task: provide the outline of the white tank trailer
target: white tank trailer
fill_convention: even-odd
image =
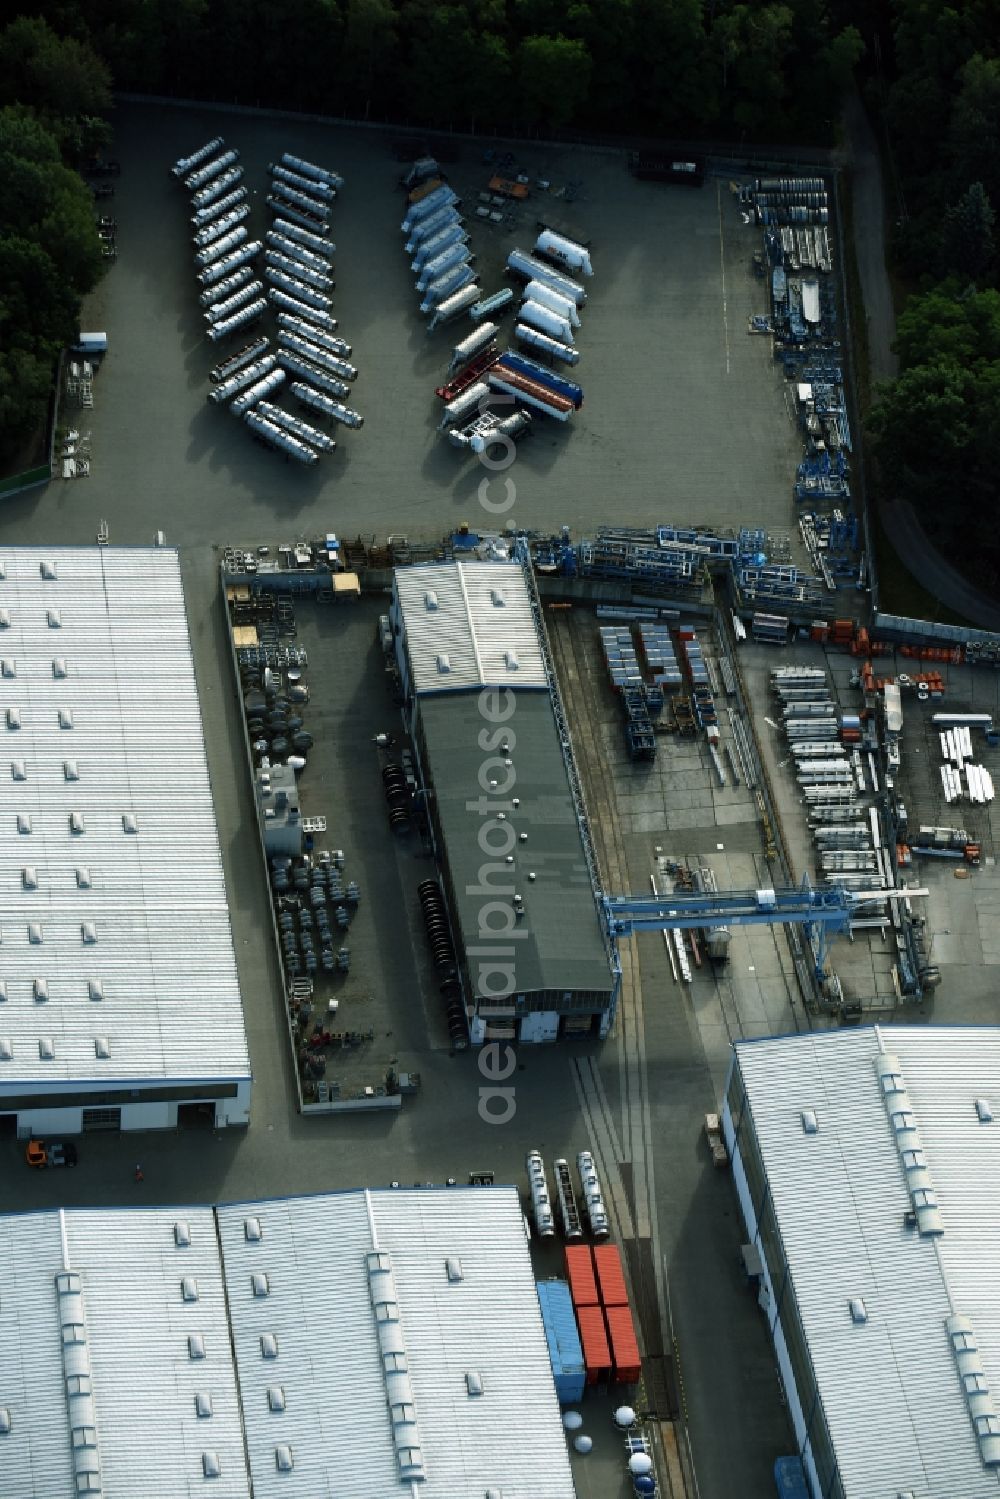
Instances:
[[[241,366],[236,363],[260,344],[267,345],[267,339],[261,338],[227,361],[223,361],[212,374],[217,376],[217,381],[207,395],[207,399],[216,404],[221,404],[258,381],[277,367],[276,359],[270,355],[257,359],[253,359]]]
[[[328,211],[328,205],[321,199],[290,187],[286,184],[275,181],[272,185],[272,194],[280,200],[286,201],[293,206],[322,218]]]
[[[572,299],[578,308],[583,306],[587,299],[587,293],[582,286],[546,264],[520,249],[513,249],[507,258],[507,270],[527,281],[539,280]]]
[[[191,200],[193,209],[199,210],[216,202],[234,189],[242,181],[244,174],[242,167],[234,166],[225,171],[207,186],[194,193]]]
[[[463,264],[453,268],[427,286],[420,309],[425,316],[430,314],[453,293],[475,280],[474,273],[469,265]]]
[[[470,387],[444,406],[438,430],[443,431],[467,414],[478,410],[481,401],[489,397],[489,386],[481,380]]]
[[[456,245],[464,245],[468,243],[469,236],[460,225],[454,225],[427,241],[411,263],[411,270],[421,276],[430,264]]]
[[[276,356],[279,364],[290,374],[295,374],[318,389],[340,400],[347,398],[350,393],[349,385],[294,352],[282,348]]]
[[[270,163],[268,169],[274,179],[297,191],[305,193],[328,203],[334,202],[337,196],[337,190],[327,183],[305,177],[279,164]]]
[[[196,231],[193,236],[193,243],[198,250],[204,248],[215,242],[248,218],[250,211],[248,205],[241,205],[209,224]]]
[[[214,137],[189,156],[178,159],[170,169],[171,174],[174,178],[179,180],[186,177],[198,167],[206,162],[216,154],[224,145],[224,137]]]
[[[281,156],[281,165],[294,171],[305,177],[325,183],[339,191],[344,187],[344,179],[336,172],[295,156],[286,152]]]
[[[330,258],[319,255],[294,241],[272,228],[265,234],[265,240],[268,246],[298,263],[306,266],[315,271],[329,275],[332,271]]]
[[[319,456],[316,452],[291,434],[251,409],[246,412],[243,419],[248,426],[260,440],[304,465],[311,466],[318,462]]]
[[[606,1238],[609,1233],[609,1222],[602,1191],[593,1156],[590,1151],[582,1151],[577,1155],[576,1162],[586,1214],[592,1235],[597,1238]]]
[[[504,288],[485,299],[478,301],[469,308],[469,316],[473,322],[479,322],[483,318],[498,312],[502,312],[514,302],[514,292],[509,288]]]
[[[280,331],[278,337],[279,346],[284,349],[288,349],[309,360],[343,380],[356,381],[358,374],[357,368],[318,345],[287,331]]]
[[[247,265],[241,267],[235,272],[199,294],[199,303],[204,308],[215,305],[250,282],[254,276],[253,268]]]
[[[283,312],[278,314],[277,321],[279,329],[295,334],[332,353],[346,359],[352,355],[352,345],[345,340],[327,332],[304,319]]]
[[[328,260],[332,260],[337,246],[332,242],[287,219],[275,218],[272,224],[272,229],[294,242],[310,250]]]
[[[317,310],[328,311],[332,306],[332,299],[301,281],[273,268],[268,268],[266,275],[272,285],[297,298],[300,302]]]
[[[190,221],[194,229],[202,228],[246,201],[249,197],[245,187],[239,187],[191,215]]]
[[[522,304],[518,315],[522,322],[565,344],[572,345],[574,338],[573,328],[568,321],[540,304],[530,301]]]
[[[470,309],[477,301],[479,294],[478,288],[474,283],[459,290],[440,304],[428,324],[427,334],[435,332],[439,327],[446,325]]]
[[[559,292],[551,285],[536,280],[526,284],[522,297],[523,301],[534,301],[541,305],[566,318],[574,328],[580,328],[581,322],[577,306],[571,298]]]
[[[213,342],[217,342],[248,326],[267,312],[267,302],[261,298],[252,302],[225,320],[214,324],[206,330],[206,336]]]
[[[223,360],[210,371],[209,378],[213,385],[221,383],[233,377],[239,372],[244,370],[258,360],[266,351],[269,345],[267,337],[262,335],[241,349]],[[213,393],[209,391],[209,399],[213,399]]]
[[[538,1236],[542,1238],[552,1238],[555,1234],[555,1220],[543,1160],[538,1150],[532,1150],[527,1154],[525,1163],[531,1198],[533,1219]]]
[[[471,264],[475,259],[467,245],[455,243],[439,255],[425,267],[415,284],[415,289],[422,293],[433,283],[438,281],[454,267],[465,264]]]
[[[198,274],[197,279],[202,286],[210,286],[230,275],[242,266],[250,263],[261,252],[262,246],[260,241],[251,240],[244,243],[234,252],[208,266]]]
[[[195,193],[206,186],[238,161],[240,154],[238,150],[228,149],[187,176],[184,181],[185,188]]]
[[[283,199],[269,193],[266,202],[276,215],[287,221],[291,221],[317,236],[330,234],[330,222],[324,217],[295,207]]]
[[[286,377],[284,370],[274,369],[239,393],[230,405],[230,411],[236,416],[241,418],[260,401],[275,393],[283,383]]]
[[[360,429],[364,423],[364,417],[352,409],[334,400],[320,391],[302,382],[293,382],[290,387],[290,391],[304,406],[323,414],[351,429]]]
[[[256,410],[264,417],[320,451],[334,452],[337,442],[325,432],[265,400],[258,403]]]
[[[410,208],[400,226],[403,233],[410,234],[420,222],[425,220],[442,208],[451,206],[460,202],[457,195],[446,183],[442,185]]]
[[[499,330],[495,323],[485,322],[453,348],[447,374],[453,374],[492,344]]]
[[[575,348],[550,336],[524,324],[518,323],[514,329],[514,337],[524,346],[567,365],[574,366],[579,362],[580,354]]]
[[[585,247],[549,229],[545,229],[539,235],[535,244],[535,252],[544,254],[568,270],[581,273],[589,278],[594,274],[589,252]]]
[[[245,226],[238,225],[213,243],[198,251],[194,257],[195,265],[201,268],[205,268],[235,250],[248,239],[248,232]]]
[[[415,254],[427,241],[438,233],[454,224],[462,224],[462,217],[460,211],[450,204],[428,218],[418,222],[404,247],[406,253]]]
[[[268,301],[274,306],[305,321],[308,321],[328,332],[334,332],[338,326],[338,320],[331,315],[313,308],[279,288],[272,287],[267,294]]]
[[[334,278],[326,271],[320,272],[273,249],[269,249],[265,256],[265,264],[320,291],[329,291],[335,288]]]
[[[260,297],[264,289],[263,284],[259,281],[252,281],[244,287],[232,294],[222,302],[209,308],[204,315],[208,323],[213,324],[223,321],[244,306]]]

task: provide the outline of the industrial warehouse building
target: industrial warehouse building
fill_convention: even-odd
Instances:
[[[203,1491],[215,1499],[318,1499],[318,1495],[408,1499],[418,1489],[424,1499],[574,1499],[574,1489],[517,1190],[481,1187],[364,1191],[218,1207],[57,1211],[0,1217],[0,1262],[5,1267],[0,1317],[0,1469],[3,1493],[59,1499],[97,1493],[108,1499],[186,1499]]]
[[[607,1033],[615,998],[612,961],[599,913],[585,843],[584,812],[572,788],[565,757],[569,746],[557,723],[536,613],[521,566],[510,560],[467,560],[396,569],[390,615],[406,703],[407,726],[416,747],[471,1020],[472,1041],[513,1038],[540,1043],[568,1034]]]
[[[769,1322],[799,1448],[815,1496],[854,1499],[993,1499],[1000,1483],[1000,1299],[997,1295],[1000,1227],[995,1195],[1000,1176],[1000,1028],[889,1027],[736,1043],[722,1116],[746,1228],[763,1264],[759,1298]]]
[[[217,1126],[248,1123],[251,1079],[245,1028],[177,554],[173,549],[96,547],[43,549],[8,547],[0,552],[0,723],[6,749],[0,773],[0,1116],[15,1116],[19,1135],[98,1128],[146,1129],[176,1126],[185,1108],[211,1108]]]

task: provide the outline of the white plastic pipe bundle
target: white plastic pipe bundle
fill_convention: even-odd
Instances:
[[[333,242],[289,220],[277,218],[272,221],[272,229],[286,238],[308,249],[323,258],[331,260],[337,247]]]
[[[230,406],[231,412],[238,417],[242,417],[259,401],[274,393],[282,384],[286,377],[284,371],[276,368],[271,370],[267,374],[243,389]]]
[[[297,375],[315,387],[339,399],[346,399],[350,393],[349,386],[328,372],[293,351],[281,349],[276,356],[279,364],[288,372]]]
[[[428,325],[428,334],[432,333],[471,308],[476,303],[479,294],[478,289],[474,284],[469,284],[441,302]]]
[[[295,334],[282,330],[278,336],[279,345],[292,351],[310,360],[321,368],[328,370],[339,378],[349,381],[357,380],[358,372],[356,367],[325,349]]]
[[[261,241],[248,241],[240,246],[234,253],[228,255],[208,266],[198,274],[197,279],[203,286],[213,285],[252,260],[260,253],[262,246]]]
[[[415,284],[415,289],[422,293],[433,283],[439,280],[455,266],[470,263],[475,259],[468,246],[461,243],[455,243],[426,265]]]
[[[536,302],[563,317],[575,328],[580,328],[581,322],[577,306],[571,298],[558,291],[555,287],[539,281],[530,281],[526,285],[522,294],[522,300]]]
[[[306,465],[313,465],[318,462],[319,454],[291,434],[251,409],[246,412],[243,419],[250,429],[266,442],[278,450]]]
[[[326,218],[293,205],[283,198],[270,194],[265,199],[269,207],[284,220],[293,222],[318,236],[329,234],[330,224]]]
[[[292,278],[321,291],[328,291],[334,289],[334,278],[326,271],[320,272],[273,249],[269,249],[265,256],[265,264]]]
[[[276,368],[276,359],[272,356],[268,355],[249,364],[240,370],[234,372],[211,389],[208,394],[208,399],[214,403],[221,404],[240,392],[252,386]]]
[[[302,382],[294,382],[289,387],[291,392],[302,404],[327,416],[352,429],[360,429],[364,423],[364,417],[352,409],[334,400],[322,392]]]
[[[448,369],[449,375],[454,373],[460,368],[486,349],[492,344],[499,330],[497,325],[486,321],[453,348]]]
[[[454,292],[461,289],[474,280],[474,274],[470,266],[463,264],[453,268],[426,287],[423,301],[420,306],[420,310],[425,316],[430,314]]]
[[[514,336],[523,345],[567,365],[574,366],[578,364],[580,356],[575,348],[524,324],[518,323],[514,329]]]
[[[479,408],[480,403],[489,396],[489,385],[480,381],[469,387],[458,396],[444,405],[438,430],[444,430],[462,417]]]
[[[323,218],[328,210],[328,205],[323,200],[319,198],[290,187],[286,184],[277,181],[272,183],[272,195],[280,201],[286,201],[293,206]]]
[[[232,190],[242,179],[244,175],[243,169],[237,166],[229,168],[207,186],[194,193],[191,201],[194,208],[199,210],[214,203]]]
[[[285,152],[281,158],[281,164],[305,177],[326,183],[338,191],[344,187],[344,178],[332,170]]]
[[[330,184],[302,176],[279,164],[271,163],[268,169],[274,179],[300,192],[306,193],[331,204],[336,198],[338,192]]]
[[[338,326],[338,321],[330,314],[311,307],[302,301],[279,288],[272,287],[267,294],[268,300],[272,305],[296,316],[301,319],[315,324],[326,331],[333,332]]]
[[[460,211],[453,205],[447,205],[415,225],[404,247],[406,253],[415,254],[427,241],[443,230],[455,224],[462,225],[462,217]]]
[[[535,251],[549,256],[571,271],[579,271],[589,278],[594,274],[589,253],[585,247],[553,231],[545,229],[540,233],[535,245]]]
[[[269,281],[276,287],[297,298],[301,303],[320,311],[328,311],[332,305],[331,298],[307,285],[297,278],[290,277],[283,272],[270,268],[267,273]]]
[[[525,302],[519,310],[519,317],[523,323],[540,331],[561,342],[572,345],[574,340],[573,328],[568,321],[537,303]]]
[[[247,265],[241,267],[231,275],[218,282],[199,294],[199,302],[203,308],[215,305],[242,287],[246,285],[253,279],[254,273],[251,266]]]
[[[189,156],[178,159],[170,170],[173,177],[180,179],[187,176],[198,167],[213,157],[218,150],[224,146],[224,139],[220,137],[214,137]]]
[[[330,277],[331,271],[330,260],[294,241],[272,228],[265,234],[265,241],[273,249],[284,255],[294,262],[307,266]]]
[[[248,195],[245,187],[238,187],[204,208],[198,209],[191,217],[191,224],[196,229],[215,221],[219,217],[227,213],[242,203],[247,201]]]
[[[265,400],[259,402],[256,408],[262,416],[320,451],[333,451],[336,447],[336,441],[326,433]]]
[[[259,297],[264,290],[262,282],[255,280],[233,293],[223,301],[207,309],[204,315],[210,324],[214,324],[224,321],[241,308]]]
[[[216,342],[232,334],[257,319],[263,316],[267,309],[267,302],[262,297],[246,306],[225,320],[214,324],[205,331],[210,341]]]
[[[279,329],[295,334],[343,358],[350,358],[353,346],[345,340],[327,332],[310,323],[291,314],[282,312],[277,315],[277,322]]]
[[[213,243],[198,251],[194,258],[196,265],[202,268],[209,266],[221,258],[228,255],[248,239],[248,231],[244,225],[238,225]]]
[[[193,192],[206,186],[238,161],[240,153],[234,149],[228,149],[187,176],[184,183],[185,187]]]
[[[553,287],[572,299],[579,308],[587,301],[587,294],[583,286],[523,251],[515,248],[508,256],[507,268],[526,281],[538,280]]]
[[[195,232],[193,236],[193,242],[198,249],[203,248],[213,243],[248,217],[250,212],[249,207],[244,204],[231,210]]]

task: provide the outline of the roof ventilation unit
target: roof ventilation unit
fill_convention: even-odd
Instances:
[[[191,1243],[191,1237],[189,1223],[185,1220],[176,1220],[174,1226],[174,1238],[176,1247],[189,1247]]]
[[[95,1052],[95,1056],[99,1059],[108,1059],[110,1056],[110,1050],[108,1038],[104,1037],[96,1037],[94,1042]]]
[[[467,1392],[470,1397],[477,1397],[483,1395],[483,1383],[481,1375],[476,1370],[468,1370],[465,1377],[466,1381]]]
[[[251,1286],[253,1297],[259,1299],[269,1296],[269,1283],[267,1275],[261,1272],[254,1272],[251,1277]]]
[[[100,1495],[103,1491],[97,1437],[96,1414],[92,1393],[91,1371],[81,1277],[74,1271],[63,1271],[55,1276],[61,1337],[64,1378],[75,1480],[75,1493]]]
[[[6,979],[2,979],[0,982],[0,1002],[6,1002],[8,998],[7,983]]]
[[[181,1282],[181,1293],[183,1302],[195,1302],[199,1300],[199,1295],[197,1281],[194,1276],[184,1276]]]
[[[37,890],[38,884],[37,869],[33,866],[23,866],[21,874],[22,889],[27,890]]]
[[[40,978],[36,978],[33,982],[33,995],[36,1002],[44,1002],[48,1000],[49,996],[49,992],[47,980]]]
[[[17,830],[19,834],[30,834],[32,830],[32,826],[31,815],[22,813],[17,815]]]
[[[801,1121],[803,1132],[807,1134],[816,1134],[818,1131],[818,1120],[815,1111],[808,1109],[801,1112]]]
[[[503,590],[499,588],[493,588],[490,592],[491,601],[495,608],[505,607],[506,603],[506,599]]]
[[[8,1407],[0,1407],[0,1435],[9,1435],[12,1428],[12,1421],[10,1411]]]
[[[270,1332],[260,1335],[260,1341],[261,1355],[263,1359],[272,1360],[278,1358],[278,1342],[275,1334]]]
[[[211,1418],[214,1412],[212,1396],[207,1393],[200,1392],[195,1394],[194,1400],[196,1415],[199,1418]]]
[[[36,922],[32,922],[28,924],[28,939],[30,944],[35,945],[40,945],[43,941],[43,931],[40,923]]]
[[[386,1251],[371,1251],[366,1256],[370,1297],[376,1321],[386,1392],[400,1477],[405,1482],[422,1481],[426,1476],[412,1391],[408,1373],[395,1367],[395,1355],[405,1354],[391,1257]]]
[[[259,1218],[253,1217],[249,1217],[244,1220],[244,1228],[245,1238],[247,1242],[260,1242],[262,1238],[262,1230]]]
[[[38,1042],[38,1051],[40,1060],[54,1060],[55,1055],[54,1048],[54,1044],[51,1038],[41,1038]]]
[[[975,1102],[976,1111],[979,1121],[985,1123],[992,1122],[994,1117],[990,1103],[984,1098],[977,1098]]]
[[[287,1444],[279,1444],[275,1449],[275,1461],[277,1470],[281,1472],[287,1472],[292,1471],[294,1464],[291,1446]]]
[[[855,1297],[849,1299],[849,1308],[852,1320],[857,1325],[863,1325],[867,1323],[868,1319],[868,1312],[863,1298],[859,1297]]]
[[[72,812],[69,817],[69,825],[71,833],[76,834],[82,834],[85,830],[85,822],[84,815],[80,812]]]
[[[79,771],[77,762],[74,760],[67,760],[63,762],[64,779],[67,781],[75,781],[79,780]]]
[[[971,1320],[966,1316],[955,1314],[946,1319],[945,1326],[953,1351],[970,1416],[978,1441],[983,1464],[988,1467],[1000,1467],[1000,1418],[995,1409]]]
[[[511,650],[504,651],[504,660],[508,671],[515,671],[519,669],[519,660],[515,651]]]
[[[60,628],[62,624],[61,615],[60,611],[56,610],[47,610],[47,623],[50,628]]]
[[[4,678],[14,678],[17,674],[16,661],[12,658],[3,658],[0,661],[0,672]]]
[[[63,729],[74,728],[74,719],[72,711],[67,709],[60,709],[58,713],[58,719],[59,727]]]
[[[436,659],[437,669],[440,674],[449,674],[451,670],[450,656],[445,653],[440,653]]]
[[[898,1058],[889,1053],[876,1055],[874,1063],[881,1089],[884,1105],[895,1140],[912,1206],[917,1215],[918,1228],[921,1235],[943,1235],[944,1228],[916,1121],[904,1082]]]
[[[75,875],[77,887],[83,889],[89,889],[92,885],[92,877],[89,867],[83,866],[77,866],[75,870]]]
[[[205,1451],[202,1455],[202,1465],[203,1473],[206,1478],[220,1477],[221,1469],[219,1458],[217,1453],[213,1451]]]
[[[85,922],[81,924],[81,940],[84,945],[95,945],[97,941],[96,925],[92,922]]]
[[[13,1053],[12,1043],[9,1037],[0,1037],[0,1061],[8,1061],[12,1059]]]
[[[58,679],[62,679],[66,677],[68,671],[66,659],[57,657],[52,659],[52,673],[54,678]]]
[[[102,1001],[104,998],[104,990],[103,981],[99,979],[91,979],[88,983],[88,996],[91,1001]]]
[[[448,1256],[445,1262],[446,1272],[449,1282],[460,1282],[464,1280],[464,1273],[461,1260],[458,1256]]]
[[[22,726],[22,722],[20,709],[15,707],[8,707],[6,714],[6,721],[8,729],[13,730],[19,730]]]
[[[286,1409],[286,1399],[284,1389],[281,1385],[272,1385],[267,1390],[268,1407],[271,1412],[280,1413]]]
[[[437,593],[432,590],[427,590],[424,595],[425,608],[429,611],[436,611],[439,607],[439,603]]]
[[[24,781],[27,779],[26,764],[24,760],[16,760],[11,762],[11,776],[13,781]]]
[[[123,831],[127,834],[135,834],[137,831],[137,819],[133,813],[127,813],[122,816]]]
[[[41,577],[46,580],[55,580],[57,577],[57,571],[56,564],[51,561],[43,561],[39,564]]]
[[[201,1360],[206,1357],[206,1352],[204,1338],[201,1333],[189,1335],[187,1342],[189,1359],[193,1361]]]
[[[10,613],[8,609],[0,609],[0,628],[10,628]]]

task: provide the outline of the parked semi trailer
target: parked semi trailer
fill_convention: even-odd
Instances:
[[[404,247],[406,253],[415,254],[428,240],[443,230],[455,224],[462,225],[462,217],[459,209],[452,205],[448,205],[416,224]]]
[[[288,389],[305,406],[328,416],[332,419],[352,429],[360,429],[364,423],[364,417],[352,409],[333,399],[321,391],[301,382],[293,382]]]
[[[331,170],[295,156],[286,152],[281,156],[281,164],[303,176],[325,183],[339,191],[344,187],[344,179],[340,175]]]
[[[294,374],[313,386],[338,399],[346,399],[350,393],[349,386],[329,372],[319,367],[295,352],[282,348],[276,356],[279,364],[290,374]]]
[[[547,334],[552,338],[567,344],[572,344],[574,340],[574,331],[569,321],[536,302],[524,302],[519,310],[519,317],[522,322]]]
[[[534,246],[536,254],[542,254],[555,261],[561,267],[574,272],[578,271],[588,277],[593,276],[593,269],[588,249],[583,246],[549,229],[545,229],[539,235]]]
[[[238,393],[230,407],[230,411],[238,417],[242,417],[259,401],[265,399],[279,389],[286,377],[282,369],[274,369]]]
[[[210,307],[204,313],[207,322],[214,325],[227,319],[240,309],[261,296],[264,288],[260,281],[252,281],[220,302]]]
[[[244,243],[234,252],[216,261],[199,272],[197,279],[202,286],[210,286],[230,275],[242,266],[251,262],[260,253],[262,246],[261,241],[249,241]]]
[[[311,323],[288,313],[280,312],[276,318],[279,329],[295,334],[342,358],[350,358],[353,346],[345,340],[327,332]]]
[[[265,235],[266,244],[273,250],[278,252],[295,262],[328,276],[332,273],[330,259],[314,252],[283,234],[272,227]]]
[[[316,452],[291,434],[251,409],[246,412],[243,419],[253,432],[261,441],[303,464],[309,466],[316,464],[319,456]]]
[[[330,230],[330,223],[323,215],[308,211],[293,205],[283,198],[272,193],[267,196],[266,202],[273,212],[284,220],[293,222],[316,236],[327,235]]]
[[[456,243],[439,255],[425,267],[415,284],[415,289],[422,293],[432,284],[438,281],[456,266],[474,263],[475,258],[467,245]]]
[[[459,317],[476,303],[479,293],[476,284],[469,284],[451,295],[439,304],[428,324],[427,330],[429,334]]]
[[[356,367],[309,340],[291,332],[280,331],[278,337],[279,346],[290,350],[309,360],[343,380],[352,381],[357,379],[358,371]]]
[[[460,368],[485,351],[493,347],[495,338],[499,330],[495,323],[485,321],[477,329],[453,347],[448,370],[450,376]]]
[[[501,363],[524,374],[529,378],[553,390],[556,394],[566,397],[572,401],[576,409],[582,408],[584,395],[582,387],[575,382],[530,358],[514,351],[507,351],[501,358]]]
[[[326,433],[265,400],[258,403],[256,408],[261,415],[319,451],[335,451],[336,441]]]
[[[331,261],[336,250],[336,245],[328,239],[313,233],[288,219],[276,218],[272,222],[272,230],[290,240],[308,249],[322,258]]]
[[[216,404],[221,404],[253,385],[276,368],[276,359],[272,356],[256,357],[267,345],[267,338],[261,337],[227,360],[220,363],[211,373],[210,377],[213,381],[213,388],[208,392],[207,399]]]
[[[203,309],[215,305],[250,282],[254,276],[254,271],[250,265],[243,265],[231,275],[216,283],[199,294],[199,302]]]
[[[525,301],[533,301],[563,317],[575,328],[581,327],[581,321],[576,303],[568,296],[559,291],[552,285],[537,281],[531,281],[526,284],[521,298]]]
[[[334,332],[338,326],[338,321],[331,314],[314,308],[278,287],[272,287],[267,294],[268,300],[272,305],[305,321],[313,323],[328,332]]]
[[[244,174],[242,167],[234,166],[225,171],[206,186],[193,194],[191,201],[194,209],[199,210],[211,205],[234,189],[242,181]]]
[[[455,292],[475,281],[474,272],[467,263],[454,267],[439,278],[428,285],[424,294],[424,300],[420,305],[421,312],[426,316],[431,314]]]
[[[224,139],[220,137],[214,137],[189,156],[180,158],[170,169],[172,177],[179,180],[186,177],[198,167],[206,162],[216,154],[224,145]]]
[[[248,194],[245,187],[237,187],[222,197],[218,198],[206,207],[197,210],[191,216],[190,222],[195,230],[214,222],[236,207],[247,202]]]
[[[270,163],[268,169],[273,178],[298,191],[306,193],[328,203],[332,203],[336,199],[337,190],[328,183],[306,177],[276,163]]]
[[[494,365],[487,374],[490,388],[512,396],[563,422],[567,421],[574,412],[573,402],[556,394],[547,388],[508,368],[501,369]]]
[[[523,345],[567,365],[574,366],[579,362],[579,351],[567,344],[522,323],[517,323],[514,329],[514,337]]]
[[[238,161],[240,153],[234,149],[228,149],[200,167],[184,179],[185,187],[194,192],[206,186]]]
[[[507,258],[507,270],[527,281],[538,280],[552,287],[571,299],[578,308],[584,305],[587,299],[587,294],[583,286],[541,261],[520,249],[513,249]]]
[[[272,248],[267,250],[265,257],[265,264],[324,293],[335,288],[334,278],[329,274],[329,267],[324,271],[319,271]]]
[[[263,298],[259,298],[241,309],[228,318],[212,325],[206,331],[206,335],[210,341],[217,342],[248,326],[262,317],[267,310],[267,303]]]

